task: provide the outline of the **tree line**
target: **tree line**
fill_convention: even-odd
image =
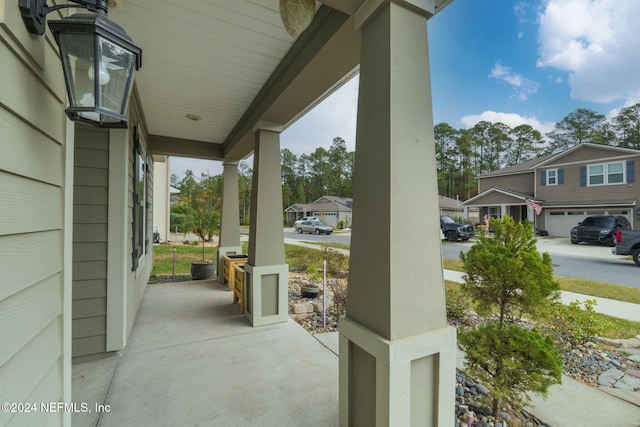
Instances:
[[[470,129],[456,129],[445,123],[440,123],[435,126],[436,159],[439,194],[452,198],[467,199],[477,194],[477,185],[475,176],[514,165],[546,155],[560,152],[578,144],[586,142],[627,148],[640,149],[640,102],[632,106],[621,109],[613,119],[606,120],[605,116],[589,109],[580,108],[572,112],[555,125],[554,129],[544,136],[530,125],[524,124],[512,128],[504,123],[483,121],[479,122]]]
[[[468,129],[456,129],[446,123],[439,123],[434,127],[437,175],[439,195],[465,200],[478,194],[476,176],[534,159],[544,155],[560,152],[580,143],[587,142],[640,150],[640,103],[620,110],[611,120],[589,109],[580,108],[572,112],[555,125],[555,129],[544,136],[527,123],[512,128],[504,123],[483,121]],[[323,196],[353,197],[352,180],[356,152],[347,150],[345,139],[336,136],[328,149],[319,147],[309,154],[296,155],[288,149],[281,149],[281,159],[283,210],[296,203],[310,203]],[[222,175],[212,176],[205,174],[199,177],[188,169],[181,180],[175,175],[171,175],[171,185],[181,191],[180,203],[172,205],[172,231],[187,215],[187,207],[194,208],[197,201],[194,195],[204,192],[213,200],[221,197]],[[240,162],[238,170],[239,181],[240,224],[248,224],[250,220],[252,169],[246,162]]]

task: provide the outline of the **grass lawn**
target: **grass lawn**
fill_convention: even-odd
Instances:
[[[626,302],[640,304],[640,289],[625,286],[587,280],[555,276],[555,278],[560,284],[561,290],[597,297],[606,298]],[[449,259],[444,259],[444,268],[450,270],[463,272],[463,265],[462,261]]]
[[[350,249],[350,245],[349,244],[337,243],[324,243],[308,241],[303,241],[303,243],[311,244],[329,247],[330,248],[344,249],[348,250]]]
[[[202,260],[202,247],[201,243],[197,245],[154,245],[153,250],[153,266],[151,276],[164,275],[171,275],[173,266],[173,250],[176,249],[176,275],[186,275],[190,274],[191,262],[198,262]],[[209,261],[216,262],[217,252],[217,245],[205,246],[205,260]],[[243,245],[243,253],[247,253],[248,247],[246,241]]]
[[[196,262],[202,260],[202,246],[178,245],[154,245],[154,263],[151,275],[172,275],[173,249],[176,248],[176,275],[190,275],[191,262]],[[562,290],[593,296],[640,304],[640,289],[585,280],[562,277],[556,277]],[[295,245],[285,244],[285,262],[293,269],[305,270],[311,266],[318,268],[322,267],[322,251]],[[596,314],[597,322],[607,325],[606,336],[613,338],[626,338],[635,336],[640,333],[640,323],[608,316],[601,314]],[[463,271],[462,262],[458,260],[444,259],[444,268],[456,271]],[[205,259],[214,261],[216,257],[217,246],[205,246]],[[446,289],[459,289],[460,285],[454,282],[446,281],[445,285]],[[248,253],[248,244],[243,242],[243,253]],[[334,244],[326,246],[337,248],[341,248],[345,245]]]

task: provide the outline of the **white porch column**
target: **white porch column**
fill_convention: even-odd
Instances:
[[[217,257],[217,265],[218,283],[223,283],[223,265],[222,256],[227,255],[242,254],[242,248],[240,240],[239,207],[238,174],[238,161],[223,160],[223,179],[222,200],[221,217]]]
[[[506,214],[507,216],[508,214],[507,208],[506,204],[501,204],[500,207],[501,212],[500,213],[500,218],[504,218]]]
[[[253,326],[259,326],[288,321],[288,267],[285,263],[284,247],[280,149],[279,137],[282,130],[282,125],[265,122],[259,122],[254,129],[255,143],[250,218],[251,218],[248,261],[245,265],[245,292],[246,310],[245,315]]]
[[[354,210],[357,214],[352,234],[347,314],[340,323],[340,426],[454,426],[455,368],[455,329],[447,327],[439,227],[439,215],[430,84],[426,20],[434,11],[424,9],[431,1],[412,1],[368,0],[355,15],[355,21],[362,34],[360,77],[354,180]]]

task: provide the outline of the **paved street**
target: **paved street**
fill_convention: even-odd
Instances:
[[[619,256],[612,255],[610,247],[582,243],[578,245],[571,244],[568,238],[548,237],[538,237],[538,250],[547,252],[551,255],[555,275],[622,285],[640,288],[640,269],[632,261]],[[325,242],[350,244],[350,233],[336,233],[329,235],[298,234],[290,228],[285,228],[285,239],[293,239],[321,243]],[[461,242],[453,243],[444,241],[442,245],[443,257],[451,259],[459,259],[460,252],[467,252],[473,243]]]
[[[611,247],[587,244],[572,245],[567,238],[543,237],[538,239],[538,249],[549,253],[552,258],[552,262],[555,275],[622,285],[640,288],[640,268],[632,261],[620,256],[611,255]],[[455,243],[443,242],[443,258],[459,259],[459,253],[468,251],[472,244],[467,242],[461,242]]]

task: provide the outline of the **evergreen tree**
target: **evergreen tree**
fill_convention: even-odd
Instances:
[[[505,162],[507,166],[515,165],[539,157],[542,153],[542,147],[543,141],[541,133],[528,124],[524,124],[517,126],[511,130],[511,137],[513,142],[510,150],[508,151]]]
[[[620,147],[627,148],[640,149],[640,103],[637,103],[632,106],[622,109],[613,121],[613,126],[616,133],[616,138],[618,142],[616,145]]]
[[[575,145],[586,142],[592,142],[594,135],[604,121],[605,116],[585,108],[580,108],[565,117],[562,121],[556,123],[555,129],[546,136],[552,141],[547,152],[549,153],[556,153],[567,149]]]
[[[549,386],[561,380],[561,358],[551,339],[543,339],[538,332],[520,327],[516,323],[526,313],[536,316],[557,299],[558,283],[553,280],[550,256],[546,253],[541,254],[537,251],[531,223],[527,222],[516,223],[508,216],[501,219],[490,220],[490,228],[495,231],[492,237],[483,232],[467,254],[461,253],[466,278],[461,290],[476,304],[477,313],[488,316],[496,312],[497,319],[467,332],[461,332],[459,338],[460,347],[466,352],[468,368],[471,373],[489,384],[494,396],[493,408],[496,412],[501,402],[508,402],[517,406],[529,400],[528,392],[545,394]]]

